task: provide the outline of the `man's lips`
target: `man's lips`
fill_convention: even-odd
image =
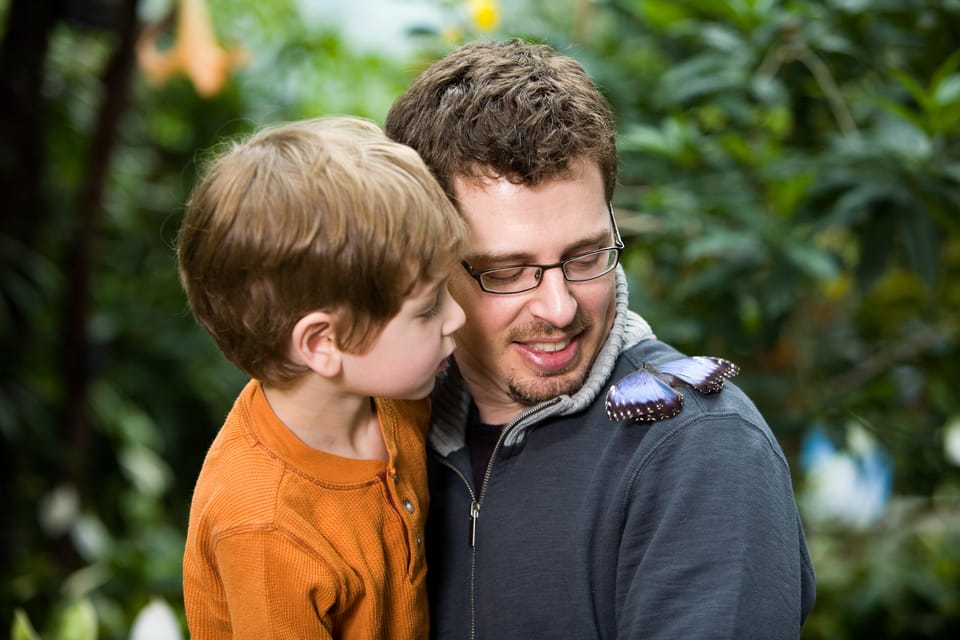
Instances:
[[[517,347],[517,351],[528,365],[542,375],[547,375],[561,373],[571,368],[579,356],[579,335],[547,341],[543,340],[517,341],[512,343]]]

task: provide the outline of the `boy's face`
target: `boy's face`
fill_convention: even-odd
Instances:
[[[465,269],[456,270],[450,281],[451,292],[466,312],[467,322],[457,335],[456,359],[485,423],[505,423],[531,404],[579,390],[612,325],[615,311],[615,271],[587,282],[566,282],[560,268],[544,270],[538,288],[521,293],[501,294],[485,293]],[[571,176],[532,187],[512,184],[506,179],[488,179],[479,184],[457,178],[453,181],[458,207],[471,229],[471,245],[465,260],[476,271],[525,264],[552,264],[586,252],[614,245],[614,233],[608,213],[601,174],[595,163],[581,162]]]
[[[362,395],[403,399],[416,399],[426,397],[433,388],[436,374],[445,364],[454,347],[453,333],[464,324],[464,310],[452,299],[444,279],[418,284],[411,295],[405,300],[399,312],[383,328],[369,349],[361,354],[343,353],[343,376],[348,389]]]

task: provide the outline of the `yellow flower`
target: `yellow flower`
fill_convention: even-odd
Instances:
[[[156,42],[167,20],[146,26],[137,44],[137,57],[144,74],[152,84],[160,86],[166,83],[173,74],[182,73],[188,77],[199,94],[205,97],[213,96],[220,91],[226,82],[231,68],[243,65],[248,57],[245,51],[237,49],[226,50],[216,41],[206,0],[181,0],[177,16],[176,35],[173,46],[165,52],[158,51]]]
[[[498,26],[500,19],[500,12],[498,3],[494,0],[468,0],[467,6],[470,18],[477,29],[488,32],[493,30]]]

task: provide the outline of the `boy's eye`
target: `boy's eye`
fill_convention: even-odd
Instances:
[[[427,319],[434,317],[438,314],[441,308],[442,304],[442,292],[438,292],[437,296],[434,298],[433,302],[430,307],[421,312],[420,316]]]

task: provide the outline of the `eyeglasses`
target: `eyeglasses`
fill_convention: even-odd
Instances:
[[[476,280],[483,291],[494,294],[512,294],[525,292],[537,288],[542,280],[543,272],[549,269],[560,268],[566,281],[571,282],[584,282],[598,278],[612,271],[617,265],[624,246],[614,215],[612,205],[608,203],[608,209],[614,233],[614,246],[600,249],[577,255],[553,264],[543,265],[519,265],[495,268],[477,272],[465,261],[460,262],[470,276]]]

